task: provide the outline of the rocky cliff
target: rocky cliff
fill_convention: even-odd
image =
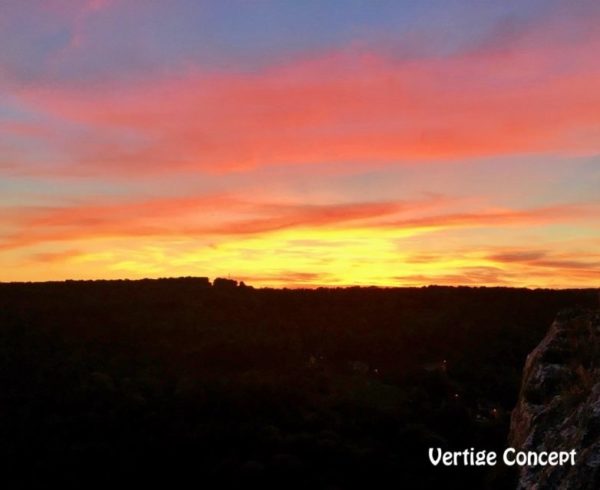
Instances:
[[[520,469],[518,488],[530,490],[563,489],[600,489],[600,312],[570,310],[559,314],[544,339],[527,357],[518,403],[512,414],[509,441],[509,446],[528,451],[555,451],[576,449],[577,453],[575,466],[526,466]]]

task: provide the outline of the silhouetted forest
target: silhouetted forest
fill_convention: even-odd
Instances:
[[[159,280],[0,284],[0,457],[7,469],[3,474],[4,488],[48,488],[55,482],[66,488],[141,488],[150,483],[178,489],[186,482],[196,488],[311,488],[509,488],[513,475],[501,469],[444,469],[431,467],[426,452],[428,447],[503,449],[511,410],[515,402],[526,354],[541,340],[557,312],[566,307],[595,305],[597,294],[591,290],[542,290],[451,287],[290,290],[255,289],[224,279],[183,278]]]

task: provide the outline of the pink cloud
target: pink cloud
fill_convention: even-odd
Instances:
[[[113,84],[75,88],[33,88],[19,91],[22,102],[86,129],[79,137],[58,138],[56,144],[62,147],[79,171],[120,173],[165,172],[180,168],[219,172],[264,165],[318,163],[328,161],[422,161],[520,153],[592,154],[599,151],[600,71],[595,59],[600,47],[599,37],[585,36],[578,42],[554,42],[549,38],[545,44],[526,38],[508,50],[468,53],[444,59],[394,60],[369,53],[347,50],[294,61],[253,73],[208,73],[196,68],[169,79],[145,80],[135,84]]]

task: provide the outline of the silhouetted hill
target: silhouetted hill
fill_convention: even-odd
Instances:
[[[0,456],[10,469],[4,476],[8,488],[46,488],[57,482],[67,489],[164,483],[173,489],[190,477],[196,484],[231,488],[259,484],[266,488],[380,488],[385,479],[398,482],[398,488],[505,488],[507,476],[484,469],[432,469],[425,451],[432,445],[454,448],[503,448],[508,431],[508,412],[515,404],[525,356],[539,342],[557,311],[567,306],[594,306],[597,294],[591,290],[540,290],[459,287],[318,289],[314,290],[256,289],[225,280],[210,283],[206,278],[130,281],[82,281],[0,284]]]

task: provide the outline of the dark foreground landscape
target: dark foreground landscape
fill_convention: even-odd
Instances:
[[[0,284],[0,457],[7,469],[2,478],[7,488],[48,488],[55,482],[66,488],[117,488],[127,483],[136,489],[150,483],[178,489],[191,482],[193,488],[249,488],[259,483],[264,488],[512,488],[516,475],[502,467],[454,469],[433,468],[427,458],[428,447],[493,449],[500,451],[506,446],[511,408],[515,407],[526,355],[540,342],[559,309],[596,306],[598,294],[592,290],[535,290],[496,288],[437,287],[388,289],[368,288],[301,290],[254,289],[229,281],[186,278],[165,280]]]

